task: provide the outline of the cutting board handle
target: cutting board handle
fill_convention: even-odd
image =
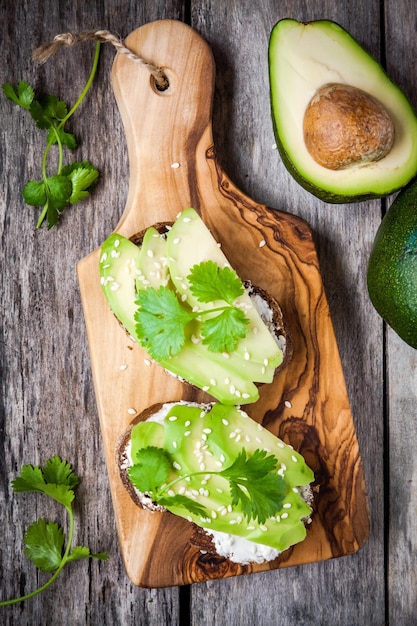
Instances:
[[[112,85],[124,126],[127,143],[130,170],[129,189],[125,210],[116,229],[121,234],[130,235],[150,225],[150,214],[153,222],[175,219],[179,207],[198,206],[197,177],[196,170],[199,152],[204,154],[212,144],[211,114],[215,77],[215,65],[210,47],[196,31],[182,22],[171,20],[161,20],[144,25],[132,32],[126,39],[126,46],[142,58],[163,69],[169,81],[169,87],[164,91],[158,90],[148,69],[119,52],[116,56],[112,70]]]

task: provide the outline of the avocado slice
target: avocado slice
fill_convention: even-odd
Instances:
[[[367,285],[370,298],[376,310],[401,338],[413,348],[417,348],[417,182],[412,182],[399,193],[385,215],[376,234],[368,263],[367,276]]]
[[[162,285],[167,286],[169,282],[170,278],[167,256],[167,248],[165,236],[159,233],[157,229],[153,227],[149,227],[145,232],[140,248],[140,253],[136,264],[138,276],[136,280],[136,290],[149,286],[156,288]]]
[[[171,277],[177,290],[192,308],[196,307],[200,310],[206,310],[221,305],[222,301],[211,303],[202,303],[192,293],[186,278],[189,274],[193,266],[208,260],[214,261],[219,267],[230,267],[228,260],[220,248],[217,242],[196,211],[192,208],[187,208],[182,212],[173,225],[167,236],[167,247]],[[243,359],[258,363],[273,373],[283,360],[283,354],[252,303],[249,295],[245,292],[234,301],[244,312],[249,321],[249,326],[247,336],[239,341],[234,353]],[[186,255],[181,251],[187,250]]]
[[[284,164],[295,179],[310,192],[326,202],[337,203],[355,202],[390,194],[406,185],[417,174],[417,119],[414,111],[406,96],[388,77],[379,63],[370,56],[349,33],[336,23],[326,20],[303,23],[287,18],[278,22],[272,30],[269,45],[269,67],[271,110],[277,146]],[[358,111],[355,101],[358,90],[382,106],[393,124],[393,143],[387,154],[381,157],[380,153],[372,160],[353,162],[338,169],[330,169],[317,162],[308,149],[305,139],[304,127],[305,117],[313,98],[326,86],[335,85],[353,90],[350,102],[353,110]],[[364,128],[358,132],[364,145],[369,143],[369,135]],[[356,112],[356,122],[362,123],[359,117]],[[342,121],[341,126],[347,129],[347,124]]]
[[[186,344],[180,354],[159,361],[160,365],[170,372],[203,390],[225,404],[245,404],[255,402],[259,397],[259,391],[254,382],[268,382],[272,381],[271,372],[248,360],[244,360],[235,355],[226,355],[210,352],[204,344],[194,341],[192,331],[198,332],[198,325],[188,331]],[[101,248],[99,264],[100,278],[102,289],[112,311],[133,340],[140,344],[136,329],[135,313],[137,309],[136,299],[136,287],[145,288],[151,281],[157,287],[159,278],[144,273],[149,267],[153,268],[153,264],[149,265],[148,260],[157,258],[146,255],[142,255],[143,250],[128,239],[118,234],[113,233],[106,239]],[[163,281],[163,273],[160,273],[159,280]],[[149,237],[150,242],[158,239]],[[145,277],[145,280],[138,280],[138,277]],[[161,245],[162,238],[157,245]]]
[[[205,407],[174,403],[164,414],[156,418],[158,427],[151,421],[142,421],[133,426],[130,436],[131,446],[130,450],[131,462],[134,466],[139,451],[149,446],[161,447],[162,435],[160,428],[164,429],[163,449],[170,455],[171,467],[167,482],[178,481],[170,486],[169,496],[186,495],[205,507],[207,517],[175,504],[163,503],[168,510],[210,531],[218,531],[242,537],[252,542],[263,544],[281,551],[303,540],[306,536],[305,519],[311,515],[311,507],[301,495],[302,489],[314,481],[314,475],[302,456],[236,407],[227,407],[218,403]],[[276,472],[283,478],[283,497],[279,509],[262,523],[255,519],[246,520],[240,502],[232,505],[229,481],[218,472],[231,466],[238,456],[244,448],[248,458],[258,450],[264,450],[277,458]]]

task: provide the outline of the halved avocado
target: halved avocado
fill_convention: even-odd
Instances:
[[[269,66],[272,115],[277,146],[284,164],[295,179],[310,192],[324,201],[334,203],[349,203],[388,195],[406,185],[417,173],[417,117],[407,97],[388,77],[379,63],[370,56],[349,33],[336,23],[325,19],[304,24],[288,18],[278,22],[272,30],[269,45]],[[386,155],[377,150],[375,160],[364,159],[346,164],[337,169],[324,166],[316,160],[306,146],[304,127],[305,115],[311,101],[325,85],[335,85],[353,89],[351,106],[363,136],[363,144],[369,143],[370,137],[368,121],[361,120],[361,108],[355,104],[355,94],[361,93],[370,102],[380,104],[392,123],[392,146]],[[337,132],[337,125],[346,132],[347,122],[342,119],[332,127],[332,132]]]

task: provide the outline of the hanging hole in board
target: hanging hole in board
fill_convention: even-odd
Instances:
[[[166,68],[161,68],[164,76],[163,80],[157,80],[155,76],[151,75],[150,80],[151,88],[157,95],[164,96],[172,95],[174,92],[174,88],[175,78],[173,72]]]

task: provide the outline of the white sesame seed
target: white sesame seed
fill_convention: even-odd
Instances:
[[[127,412],[132,415],[136,414],[136,410],[133,408],[129,408]]]
[[[251,525],[247,527],[247,530],[252,531],[250,530],[255,530],[255,526]]]
[[[191,431],[185,431],[184,433],[184,437],[188,437],[191,433]]]
[[[177,442],[175,441],[173,441],[172,444],[175,449],[177,448]]]
[[[224,425],[226,426],[229,425],[229,421],[227,419],[223,418],[222,419],[223,426]]]
[[[150,365],[151,367],[151,362],[150,360],[145,358],[144,360],[144,364],[149,367]]]
[[[215,379],[213,378],[210,379],[210,383],[212,386],[216,386],[216,384],[217,384]]]
[[[184,425],[185,427],[189,427],[191,425],[191,421],[189,420],[187,420]]]
[[[178,462],[174,461],[173,463],[173,467],[178,470],[181,470],[182,468],[180,464]]]
[[[174,238],[173,242],[176,246],[177,245],[180,243],[181,239],[180,237],[175,237],[177,238]]]
[[[283,509],[284,508],[288,509],[292,507],[291,503],[284,503],[283,505]]]
[[[296,456],[294,455],[292,455],[291,458],[293,462],[298,462],[298,460]]]
[[[122,371],[126,370],[128,366],[125,364],[121,364],[123,365],[120,365],[119,369]]]
[[[204,471],[205,469],[205,464],[203,463],[201,463],[200,466],[199,465],[201,471]]]
[[[288,408],[292,408],[292,405],[290,401],[286,400],[284,403],[284,405]]]
[[[284,519],[288,518],[288,513],[284,513],[281,515],[281,519]]]
[[[175,492],[171,489],[169,490],[168,491],[168,495],[171,496],[175,496]]]
[[[175,421],[179,418],[177,416],[173,415],[169,417],[168,420],[171,421]]]
[[[154,254],[153,250],[149,249],[147,251],[147,256],[151,258],[153,258]]]
[[[212,431],[212,429],[208,428],[204,428],[203,431],[203,433],[210,434]]]
[[[101,257],[100,259],[100,263],[102,263],[107,260],[107,253],[104,252]]]
[[[259,242],[259,247],[264,247],[266,245],[266,241],[264,239]]]
[[[266,526],[262,524],[262,525],[259,526],[261,530],[265,532],[266,531],[268,530],[267,526]]]
[[[171,164],[171,168],[174,169],[178,169],[180,167],[180,163],[179,162],[175,162]]]
[[[120,243],[120,240],[119,239],[115,239],[114,242],[114,246],[115,248],[119,247]]]

